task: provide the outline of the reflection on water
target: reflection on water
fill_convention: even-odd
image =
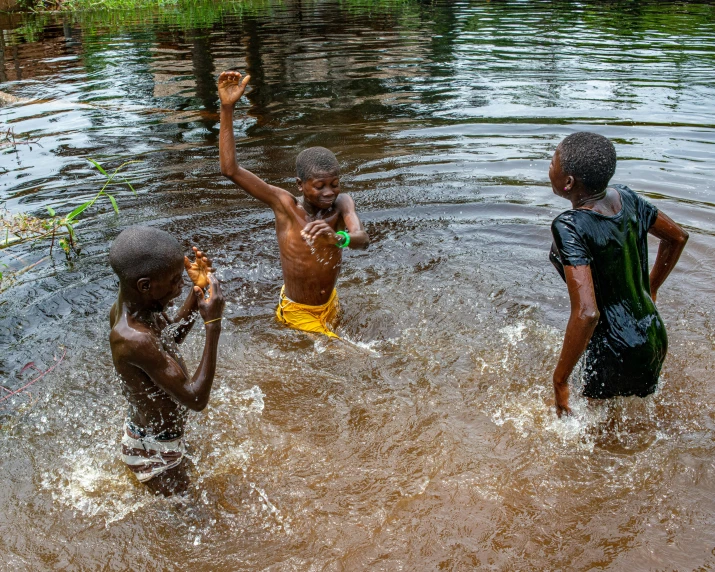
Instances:
[[[63,212],[97,192],[101,179],[85,157],[113,166],[138,158],[127,172],[140,195],[116,187],[120,216],[99,203],[78,227],[84,248],[80,258],[67,263],[60,253],[18,277],[12,289],[0,295],[0,384],[14,389],[29,381],[26,363],[49,367],[67,346],[66,362],[23,394],[0,403],[1,507],[5,569],[271,570],[688,569],[713,566],[715,394],[709,384],[712,370],[715,221],[713,187],[715,10],[711,4],[291,0],[280,3],[253,0],[238,4],[198,3],[193,9],[53,16],[0,16],[0,90],[26,101],[0,110],[3,125],[42,144],[0,149],[0,198],[11,211],[44,212],[45,204]],[[551,376],[569,309],[565,288],[547,260],[551,219],[567,206],[551,195],[547,177],[548,161],[559,139],[576,129],[594,129],[615,140],[620,159],[615,179],[645,194],[692,233],[681,264],[658,297],[672,348],[656,395],[594,404],[575,398],[575,418],[559,422],[549,407]],[[228,303],[217,381],[208,410],[191,418],[188,431],[194,486],[185,498],[155,499],[134,483],[116,455],[125,408],[109,358],[107,313],[117,288],[105,259],[110,241],[123,226],[152,223],[208,250],[223,280]],[[272,318],[282,281],[271,213],[224,181],[218,173],[216,74],[234,65],[251,73],[253,88],[236,115],[240,161],[273,183],[293,189],[295,156],[304,146],[323,145],[336,150],[350,191],[373,240],[369,252],[349,252],[339,286],[345,314],[340,330],[356,347],[339,347],[281,327]],[[47,250],[29,247],[0,257],[13,271],[43,259]],[[185,344],[187,363],[199,363],[203,337],[195,332]]]

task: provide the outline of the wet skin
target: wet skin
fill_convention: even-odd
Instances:
[[[196,262],[192,264],[186,258],[173,261],[162,276],[141,278],[133,285],[120,284],[119,295],[110,312],[110,343],[114,365],[122,382],[122,390],[130,405],[129,418],[138,427],[156,436],[168,438],[183,434],[186,416],[189,409],[199,411],[207,405],[216,367],[216,357],[221,327],[221,318],[225,304],[218,280],[213,275],[210,261],[194,247]],[[190,375],[177,347],[193,327],[197,310],[204,322],[214,321],[205,325],[206,339],[201,361],[194,375]],[[177,482],[183,479],[183,464],[147,482],[152,489],[164,493],[177,492]],[[195,283],[173,320],[164,311],[181,293],[184,285],[183,274],[185,268]],[[209,299],[204,299],[203,291],[197,284],[209,283]]]
[[[297,179],[298,189],[302,196],[298,199],[286,190],[268,184],[249,171],[239,166],[236,157],[233,123],[234,106],[243,94],[250,78],[237,72],[224,72],[219,76],[218,89],[221,100],[220,147],[220,172],[254,197],[271,207],[276,217],[276,230],[285,286],[285,295],[293,301],[309,305],[322,305],[328,301],[336,284],[342,260],[342,250],[336,245],[341,241],[336,231],[345,230],[350,236],[349,248],[366,249],[370,241],[356,213],[354,202],[350,196],[341,194],[339,172],[315,172],[306,180]]]
[[[590,341],[600,317],[590,265],[577,266],[563,266],[570,300],[571,310],[558,363],[553,376],[557,416],[571,413],[568,403],[569,395],[568,379]],[[618,215],[622,207],[620,194],[614,189],[608,188],[603,192],[595,193],[587,189],[580,180],[563,172],[560,160],[560,151],[558,147],[549,168],[549,176],[554,194],[570,201],[573,209],[589,209],[606,216]],[[648,232],[660,240],[657,256],[650,275],[651,298],[655,303],[658,290],[677,262],[688,239],[688,234],[665,214],[659,212],[656,221]]]

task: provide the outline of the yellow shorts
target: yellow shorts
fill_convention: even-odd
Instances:
[[[322,305],[314,306],[297,303],[287,298],[284,293],[285,285],[281,290],[279,305],[276,310],[276,317],[278,321],[292,328],[305,331],[319,333],[334,338],[340,338],[330,328],[336,320],[340,311],[337,292],[334,288],[329,301]]]

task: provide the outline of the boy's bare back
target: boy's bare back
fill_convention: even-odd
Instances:
[[[110,262],[119,279],[120,284],[117,299],[110,312],[110,344],[114,365],[120,379],[122,391],[130,405],[122,439],[122,458],[139,481],[147,483],[156,492],[170,494],[184,489],[188,482],[183,461],[185,450],[184,436],[185,420],[188,410],[200,410],[207,406],[216,368],[217,352],[224,302],[219,283],[213,274],[210,261],[194,247],[197,262],[191,263],[182,253],[179,243],[166,232],[147,227],[131,227],[120,234],[110,248]],[[198,313],[206,327],[206,339],[200,364],[192,377],[177,349],[194,324]],[[184,269],[195,285],[172,321],[164,311],[182,293]],[[209,299],[204,298],[203,285],[209,286]]]
[[[165,355],[164,362],[173,361],[186,378],[189,374],[179,352],[177,342],[167,333],[167,328],[171,323],[163,312],[155,315],[155,324],[150,326],[135,318],[129,313],[120,313],[115,302],[110,313],[110,343],[115,368],[121,380],[122,391],[130,406],[129,416],[133,423],[140,427],[149,429],[155,434],[178,434],[183,433],[186,414],[188,409],[172,398],[170,394],[160,388],[142,368],[137,365],[137,357],[146,354],[146,359],[151,359],[157,351]]]

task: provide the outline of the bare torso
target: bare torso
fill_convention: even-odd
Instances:
[[[175,361],[188,376],[188,372],[172,335],[168,335],[170,323],[164,314],[159,312],[152,314],[154,323],[148,324],[138,320],[126,312],[119,311],[115,302],[110,312],[110,342],[114,364],[122,382],[122,391],[129,404],[129,419],[138,427],[159,436],[170,437],[183,433],[188,410],[155,384],[145,372],[131,363],[131,355],[125,350],[126,342],[139,333],[149,333],[157,346]]]
[[[301,236],[301,232],[307,223],[318,219],[323,220],[335,231],[345,229],[341,207],[345,199],[344,195],[337,198],[333,206],[314,215],[309,214],[303,206],[301,200],[293,198],[293,204],[287,207],[285,214],[276,215],[276,228],[285,285],[285,296],[296,302],[309,305],[322,305],[328,301],[336,284],[342,263],[342,250],[318,241],[312,246]]]

